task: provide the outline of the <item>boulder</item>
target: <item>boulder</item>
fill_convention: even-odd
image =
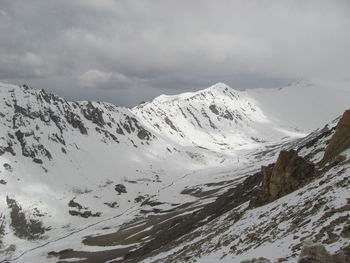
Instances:
[[[261,170],[263,175],[262,198],[264,203],[272,201],[277,199],[297,189],[309,181],[316,175],[316,171],[314,165],[302,157],[298,156],[297,152],[293,150],[288,151],[281,151],[281,152],[274,166],[265,167],[267,166],[262,166]]]
[[[345,111],[342,117],[338,123],[336,127],[336,130],[329,143],[326,148],[322,162],[325,163],[333,160],[342,152],[349,148],[350,148],[350,110],[346,110],[348,111]]]

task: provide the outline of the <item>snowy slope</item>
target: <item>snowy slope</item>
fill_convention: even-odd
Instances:
[[[341,154],[345,157],[340,163],[336,163],[324,168],[320,162],[329,139],[334,135],[334,128],[339,118],[323,128],[296,142],[284,147],[286,149],[291,147],[297,149],[299,154],[318,164],[319,174],[312,182],[289,194],[272,202],[259,207],[249,207],[249,201],[244,202],[232,208],[222,215],[210,220],[210,217],[204,218],[209,222],[196,228],[176,240],[160,253],[153,253],[141,262],[145,263],[196,262],[205,263],[212,262],[237,263],[254,258],[264,257],[274,262],[296,262],[303,244],[307,240],[324,245],[328,251],[335,253],[344,250],[349,260],[350,239],[347,233],[350,222],[349,214],[350,210],[350,148]],[[255,176],[249,175],[248,180]],[[256,172],[260,168],[256,166]]]
[[[277,119],[280,108],[270,113],[266,107],[267,98],[279,97],[281,90],[257,91],[258,97],[244,91],[238,91],[220,83],[201,91],[173,96],[162,96],[132,109],[123,108],[100,102],[69,102],[55,95],[29,88],[0,83],[0,175],[0,259],[16,262],[57,262],[57,256],[48,257],[48,252],[73,249],[72,253],[65,254],[66,259],[74,262],[73,258],[102,258],[100,253],[110,259],[114,252],[116,257],[150,240],[159,229],[152,227],[156,223],[160,227],[200,209],[256,171],[263,165],[273,162],[282,148],[294,145],[294,141],[305,134],[298,132],[299,123],[303,129],[303,114],[293,128]],[[29,235],[19,236],[14,225],[16,213],[12,211],[17,211],[17,218],[22,211],[26,221],[41,224],[40,233],[34,236]],[[87,236],[94,237],[100,241],[85,241]],[[111,241],[109,236],[119,235],[123,235]],[[85,255],[85,251],[98,253]],[[74,251],[84,251],[76,255]]]
[[[285,87],[278,89],[248,89],[241,92],[246,96],[254,100],[256,105],[262,109],[266,115],[270,117],[275,122],[289,129],[292,128],[308,133],[323,126],[337,117],[349,107],[350,87],[342,89],[337,87],[318,84],[303,80],[291,84]]]

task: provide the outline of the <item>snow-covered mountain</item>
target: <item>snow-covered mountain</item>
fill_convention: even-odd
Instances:
[[[295,107],[306,109],[303,100],[287,103],[272,110],[274,99],[296,98],[296,94],[304,98],[311,94],[308,89],[289,87],[278,90],[237,91],[221,83],[200,91],[171,96],[162,95],[151,101],[129,109],[102,102],[70,102],[56,95],[24,86],[17,86],[0,83],[0,197],[0,262],[57,262],[58,258],[63,262],[106,262],[113,259],[120,260],[114,262],[136,262],[143,261],[176,262],[164,248],[162,259],[155,257],[154,250],[161,249],[154,239],[161,240],[165,230],[170,237],[163,240],[175,256],[181,246],[174,247],[176,237],[171,229],[180,234],[176,226],[191,233],[198,233],[199,229],[205,228],[205,217],[211,218],[208,222],[215,223],[214,233],[203,229],[204,233],[220,239],[224,238],[215,229],[224,232],[220,225],[229,211],[215,213],[211,207],[213,203],[220,210],[223,206],[216,200],[227,200],[227,193],[241,186],[247,178],[259,172],[260,166],[275,162],[282,149],[298,149],[299,154],[314,162],[320,161],[327,140],[334,132],[335,122],[317,131],[304,139],[308,115],[293,113]],[[238,210],[258,217],[267,209],[259,208],[254,212],[246,211],[248,199],[244,203],[229,205],[232,209],[231,214]],[[202,249],[208,258],[222,256],[222,246],[218,246],[221,250]],[[195,234],[196,238],[184,239],[183,245],[195,244],[195,240],[206,246],[212,246]],[[202,224],[187,224],[187,218],[197,213]],[[239,262],[253,252],[251,248],[242,253],[231,262]],[[281,120],[284,114],[292,116],[297,120],[289,124]],[[186,252],[175,260],[185,262],[192,254]],[[273,202],[278,212],[283,209],[283,201]],[[282,241],[289,245],[294,243],[279,238],[272,246]],[[233,231],[229,222],[225,231]],[[140,258],[139,251],[144,251],[146,256]],[[288,255],[286,246],[282,256]],[[345,93],[339,92],[338,96],[343,98]],[[302,196],[304,201],[312,196]],[[256,188],[261,180],[252,185]],[[337,184],[336,179],[328,184]],[[315,86],[305,85],[313,90]],[[320,91],[319,96],[323,98],[324,94]],[[257,219],[256,224],[264,222]],[[313,141],[312,148],[307,147]]]
[[[141,119],[147,128],[157,135],[185,146],[200,146],[215,150],[226,150],[231,149],[236,150],[242,147],[251,147],[262,142],[275,141],[287,136],[291,133],[284,130],[271,121],[255,103],[252,99],[222,83],[218,83],[212,87],[196,92],[170,96],[163,95],[155,99],[151,102],[145,103],[133,108],[133,112]]]

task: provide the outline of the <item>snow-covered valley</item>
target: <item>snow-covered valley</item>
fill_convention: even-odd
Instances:
[[[129,109],[102,102],[70,102],[58,96],[24,86],[0,84],[0,204],[0,262],[204,262],[240,262],[245,259],[261,256],[274,260],[284,258],[285,262],[295,262],[302,240],[315,237],[318,242],[326,240],[324,227],[338,219],[332,226],[339,238],[328,236],[327,247],[332,252],[349,245],[349,237],[341,235],[342,231],[349,222],[349,152],[344,152],[345,159],[331,167],[320,164],[328,142],[333,135],[340,116],[348,107],[350,92],[344,90],[330,94],[329,90],[305,83],[302,90],[294,85],[280,89],[239,91],[220,83],[203,90],[171,96],[162,95],[151,101]],[[316,165],[318,175],[295,191],[269,203],[254,206],[248,206],[263,181],[260,168],[276,162],[281,150],[293,150]],[[313,109],[312,100],[318,90],[319,100],[336,106],[317,109],[318,114],[309,114],[307,109]],[[332,213],[325,217],[326,205]],[[316,127],[320,128],[304,137]]]

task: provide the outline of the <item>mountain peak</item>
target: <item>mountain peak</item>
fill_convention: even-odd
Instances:
[[[192,99],[199,96],[206,96],[209,92],[211,96],[221,94],[226,96],[229,91],[232,95],[232,93],[238,92],[224,83],[220,82],[217,83],[207,88],[193,92],[187,92],[176,95],[167,95],[163,94],[155,98],[153,101],[158,103],[171,102],[175,101]]]
[[[233,89],[226,84],[221,82],[219,82],[213,85],[206,89],[215,90],[224,90]]]

